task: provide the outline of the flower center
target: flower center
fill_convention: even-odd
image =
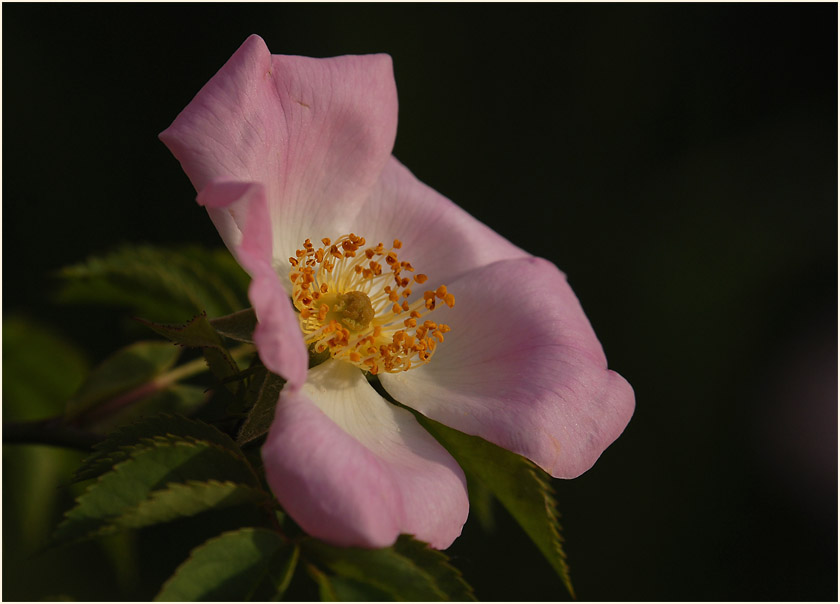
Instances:
[[[383,244],[365,248],[365,239],[350,233],[333,242],[328,238],[322,239],[323,247],[316,248],[309,238],[290,260],[293,303],[300,312],[299,319],[305,342],[317,353],[328,352],[334,358],[349,362],[373,374],[383,371],[397,373],[429,362],[438,343],[442,342],[450,327],[429,320],[419,321],[423,316],[434,310],[439,299],[450,307],[454,306],[454,297],[443,284],[435,290],[426,290],[422,297],[410,302],[413,284],[421,285],[427,281],[426,274],[404,275],[415,271],[409,262],[400,261],[396,252],[403,244],[395,239],[392,248],[386,249]]]

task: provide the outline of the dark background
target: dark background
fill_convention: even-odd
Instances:
[[[92,336],[87,310],[55,306],[50,271],[126,241],[171,244],[187,241],[218,245],[219,240],[177,163],[156,137],[251,32],[261,34],[273,53],[319,56],[386,51],[393,56],[400,101],[400,122],[395,154],[419,177],[517,244],[565,270],[606,350],[611,366],[634,384],[638,409],[625,433],[582,478],[556,484],[573,579],[583,600],[837,600],[837,8],[836,4],[522,5],[325,5],[87,5],[3,4],[3,311],[37,317],[78,342],[95,361],[126,341],[117,315],[103,315]],[[473,521],[450,552],[483,599],[550,600],[566,597],[548,566],[500,510],[497,533],[487,536]],[[5,554],[4,579],[7,597],[38,597],[61,592],[62,569],[23,589],[16,584]]]

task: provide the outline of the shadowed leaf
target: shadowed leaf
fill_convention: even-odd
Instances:
[[[270,500],[270,496],[265,491],[248,485],[211,480],[202,482],[190,480],[184,483],[170,483],[166,488],[152,491],[149,497],[111,521],[112,525],[122,528],[137,528],[170,521],[182,516],[191,516],[212,509],[219,509],[247,503],[257,504]]]
[[[558,574],[573,597],[574,593],[563,548],[559,516],[548,476],[529,460],[477,437],[464,434],[419,414],[415,414],[418,420],[453,456],[467,473],[483,483],[498,499],[525,531]]]
[[[152,492],[169,488],[172,483],[186,483],[190,481],[226,481],[259,488],[259,482],[247,462],[229,449],[205,442],[190,442],[182,440],[149,440],[128,451],[128,457],[88,487],[85,493],[78,498],[76,506],[65,514],[65,518],[55,531],[54,540],[59,543],[82,539],[119,526],[118,519],[152,496]]]
[[[62,283],[58,295],[59,301],[120,306],[132,309],[136,314],[158,320],[181,319],[205,310],[212,316],[221,316],[248,306],[246,292],[249,278],[228,251],[223,249],[209,250],[196,246],[169,249],[143,245],[127,245],[107,254],[88,258],[85,262],[64,268],[58,273]]]
[[[279,600],[289,583],[294,572],[298,557],[298,548],[284,539],[276,532],[261,528],[242,528],[211,539],[193,550],[187,560],[181,564],[156,597],[155,601],[210,601]]]
[[[241,451],[234,441],[228,436],[209,424],[179,416],[164,416],[147,418],[140,422],[123,426],[113,432],[104,440],[94,446],[94,451],[75,473],[75,480],[79,481],[94,478],[109,470],[117,463],[126,459],[130,456],[132,449],[143,443],[145,439],[156,439],[183,440],[213,444],[228,449],[235,454],[241,456]]]
[[[338,548],[313,540],[304,541],[302,545],[304,552],[339,579],[328,577],[320,588],[334,598],[342,598],[344,594],[361,590],[381,592],[398,601],[419,601],[474,600],[472,589],[462,578],[459,571],[450,565],[447,557],[441,552],[432,550],[428,545],[402,535],[393,547],[380,549]]]

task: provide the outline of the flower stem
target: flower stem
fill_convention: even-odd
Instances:
[[[204,358],[200,357],[170,370],[126,392],[122,393],[71,419],[62,414],[44,419],[3,423],[3,444],[43,444],[84,450],[88,450],[97,442],[102,440],[102,436],[86,430],[81,426],[96,422],[111,414],[175,383],[207,371],[208,367]],[[255,348],[250,344],[243,344],[228,351],[236,362],[254,352]]]

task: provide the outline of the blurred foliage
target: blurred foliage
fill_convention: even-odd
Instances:
[[[63,282],[58,294],[58,301],[116,306],[128,309],[149,320],[184,320],[205,311],[212,317],[226,315],[249,305],[244,295],[249,279],[228,250],[220,249],[210,252],[197,246],[186,246],[175,249],[167,249],[146,245],[140,246],[126,245],[103,256],[92,256],[85,262],[64,268],[58,273]]]
[[[172,157],[155,137],[250,33],[260,33],[274,52],[318,56],[385,51],[393,56],[401,106],[395,153],[416,175],[514,242],[560,266],[568,275],[614,367],[635,386],[639,406],[627,430],[590,472],[572,482],[553,481],[563,511],[576,589],[582,598],[598,600],[837,600],[837,5],[830,3],[773,4],[638,4],[486,5],[478,21],[474,5],[207,5],[186,11],[180,6],[4,4],[4,110],[4,158],[4,312],[26,312],[71,334],[96,361],[125,342],[124,312],[50,305],[48,273],[67,263],[130,241],[218,243],[218,236]],[[481,599],[552,600],[563,596],[562,586],[504,508],[496,504],[494,540],[508,555],[499,557],[474,521],[450,550]],[[4,594],[9,600],[26,588],[60,595],[50,584],[77,582],[80,596],[92,600],[89,571],[75,557],[49,563],[50,574],[29,572],[8,543],[17,529],[9,503],[31,475],[4,475]],[[137,584],[159,586],[190,552],[168,544],[171,532],[192,536],[196,545],[210,538],[196,522],[148,528],[135,547],[147,565]],[[18,372],[4,337],[4,415],[9,412],[7,380]],[[288,592],[318,598],[297,575]],[[108,572],[93,579],[103,590],[114,585]],[[186,303],[183,316],[159,319],[186,321],[195,314]]]

